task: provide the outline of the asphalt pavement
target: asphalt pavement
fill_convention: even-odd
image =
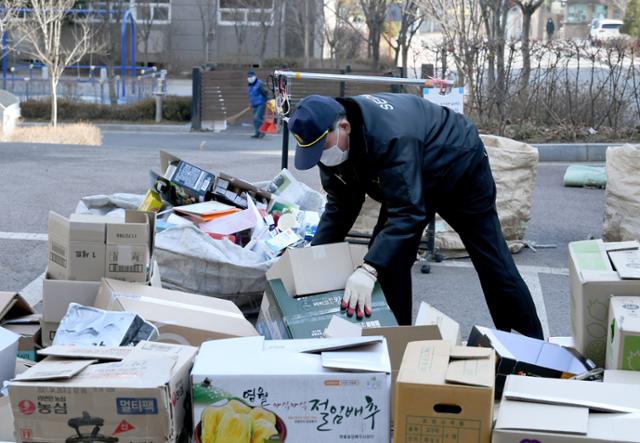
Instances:
[[[48,210],[52,210],[67,215],[73,212],[79,200],[84,196],[121,192],[143,194],[150,184],[149,169],[159,170],[159,150],[163,149],[213,172],[222,171],[250,181],[270,180],[279,170],[281,159],[281,137],[272,135],[261,140],[249,139],[249,130],[240,129],[222,133],[199,133],[147,131],[107,131],[103,132],[104,144],[100,147],[34,144],[0,143],[0,175],[3,179],[3,189],[0,195],[0,290],[19,291],[41,274],[46,267],[47,248],[46,239]],[[539,165],[533,199],[532,217],[527,229],[526,240],[538,246],[537,251],[526,249],[513,256],[531,290],[546,328],[551,335],[570,335],[570,308],[567,263],[567,244],[572,241],[601,236],[604,200],[604,190],[562,187],[562,178],[568,163],[543,162]],[[414,266],[414,312],[419,301],[427,301],[460,322],[465,337],[473,324],[492,325],[475,272],[467,259],[459,259],[433,264],[431,274],[421,274],[419,265]],[[312,187],[320,189],[317,170],[302,172],[293,170],[294,175]]]

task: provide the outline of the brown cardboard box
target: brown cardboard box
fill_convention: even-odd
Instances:
[[[65,357],[48,357],[16,378],[9,386],[9,395],[14,419],[17,442],[40,441],[62,443],[77,433],[73,426],[88,423],[79,430],[116,438],[121,442],[176,442],[189,431],[188,422],[190,380],[188,375],[198,349],[191,347],[146,342],[142,342],[123,358],[119,348],[114,348],[121,361],[97,364],[97,359],[88,360],[72,346]],[[102,421],[95,430],[97,419]]]
[[[105,225],[109,218],[96,216],[77,216],[73,219],[64,217],[50,210],[48,221],[48,271],[52,278],[63,280],[97,281],[104,275],[105,261]]]
[[[155,214],[151,212],[146,212],[127,210],[125,214],[124,222],[111,222],[106,224],[106,246],[105,277],[134,282],[144,282],[148,280],[151,269],[151,258],[153,250],[155,231]]]
[[[160,332],[159,341],[199,346],[204,341],[215,339],[258,335],[257,331],[245,317],[237,306],[228,300],[153,287],[110,279],[103,279],[94,304],[98,308],[108,310],[117,310],[133,312],[155,325]]]
[[[363,258],[366,253],[366,248],[362,246],[350,245],[346,243],[336,243],[307,248],[291,249],[286,251],[274,264],[266,274],[268,281],[277,278],[281,279],[287,292],[295,297],[344,289],[348,278],[359,265],[363,262]],[[321,272],[311,273],[307,271],[311,269],[321,270]]]
[[[400,442],[444,441],[490,443],[493,411],[495,354],[493,350],[480,348],[456,347],[445,341],[421,341],[409,343],[404,355],[397,382],[395,404],[395,429],[394,440]]]
[[[576,341],[576,349],[586,357],[590,359],[600,367],[605,365],[608,311],[610,295],[623,296],[640,296],[640,279],[623,279],[620,274],[627,276],[628,267],[624,264],[630,262],[625,254],[619,255],[615,251],[638,250],[638,242],[605,243],[601,240],[576,241],[569,244],[569,271],[571,286],[572,323],[573,335]],[[611,256],[615,257],[620,269],[615,268],[611,262]]]
[[[558,443],[636,443],[640,440],[640,386],[631,384],[605,383],[571,380],[564,380],[516,376],[512,375],[508,377],[493,434],[493,443],[518,443],[529,442]]]
[[[36,350],[40,345],[40,323],[41,315],[35,314],[31,306],[19,294],[8,292],[0,292],[0,325],[21,336],[18,345],[18,357],[35,360],[35,354]]]

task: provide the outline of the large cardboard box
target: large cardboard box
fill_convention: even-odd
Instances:
[[[609,323],[606,356],[606,369],[616,369],[640,371],[640,297],[611,297],[609,311]]]
[[[64,217],[50,210],[48,220],[48,271],[52,278],[63,280],[70,280],[93,281],[98,280],[104,275],[105,261],[105,225],[109,218],[96,216],[83,216],[72,219]]]
[[[470,334],[467,345],[493,348],[496,352],[497,358],[495,391],[497,399],[501,397],[507,376],[513,374],[566,379],[596,368],[592,361],[585,359],[573,350],[544,341],[520,335],[478,326],[474,326]]]
[[[19,335],[20,337],[18,345],[18,357],[31,360],[35,360],[35,355],[36,349],[40,344],[40,323],[41,315],[35,314],[32,308],[20,294],[9,292],[0,292],[0,326],[1,326]]]
[[[67,352],[59,352],[57,357],[48,357],[16,378],[9,386],[9,393],[15,424],[17,443],[39,441],[44,442],[63,443],[80,438],[79,434],[92,441],[101,441],[141,443],[177,442],[188,430],[189,393],[190,383],[189,374],[197,349],[192,347],[145,342],[141,342],[136,348],[124,348],[129,352],[124,354],[121,348],[90,348],[87,355],[80,347],[66,347]],[[98,349],[103,353],[113,350],[112,362],[97,364],[98,360],[93,352]]]
[[[153,323],[159,330],[159,341],[198,346],[204,341],[222,338],[252,336],[258,335],[257,331],[245,317],[237,306],[228,300],[153,287],[110,279],[103,279],[94,303],[95,307],[106,310],[125,311],[136,313],[149,322]]]
[[[409,343],[405,352],[397,381],[394,420],[394,440],[398,442],[425,442],[429,441],[448,442],[490,443],[491,435],[494,394],[494,378],[495,356],[494,351],[489,349],[452,346],[448,341],[421,341]]]
[[[256,326],[260,333],[269,339],[304,338],[321,338],[333,315],[337,315],[349,321],[367,327],[396,326],[397,320],[388,306],[379,285],[375,286],[372,296],[373,315],[360,320],[355,316],[349,317],[340,308],[347,279],[362,262],[366,249],[344,243],[334,244],[287,250],[267,273],[267,284]]]
[[[382,337],[365,337],[346,339],[266,340],[262,336],[205,342],[202,346],[192,370],[192,379],[194,406],[194,443],[207,443],[217,433],[219,441],[229,442],[252,441],[277,441],[319,443],[343,441],[388,443],[390,439],[390,407],[389,403],[390,367],[386,344]],[[228,433],[235,422],[237,434]]]
[[[506,385],[493,435],[493,443],[517,443],[530,442],[553,443],[637,443],[640,439],[640,386],[636,385],[536,378],[531,377],[509,376]]]
[[[106,259],[104,277],[127,281],[138,282],[146,282],[149,278],[152,264],[151,257],[153,252],[155,232],[155,214],[151,212],[132,211],[128,209],[125,213],[124,222],[106,223]]]
[[[640,279],[622,279],[618,271],[626,275],[624,263],[619,270],[611,264],[610,256],[612,252],[618,263],[625,258],[624,254],[618,257],[614,251],[621,251],[637,249],[638,242],[605,243],[600,240],[573,242],[569,244],[569,270],[571,285],[572,325],[573,333],[578,351],[601,367],[605,364],[608,310],[610,295],[640,295]]]

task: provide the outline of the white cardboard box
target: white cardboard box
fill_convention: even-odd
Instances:
[[[616,369],[640,371],[640,297],[611,297],[609,309],[609,323],[607,340],[606,359],[606,369]]]
[[[105,261],[105,228],[108,218],[97,216],[84,216],[80,218],[68,219],[50,210],[48,220],[48,271],[53,278],[63,280],[97,281],[104,275]]]
[[[146,342],[142,342],[135,348],[125,348],[131,352],[124,356],[120,348],[114,348],[114,357],[110,360],[122,360],[98,364],[93,353],[85,355],[75,347],[67,347],[67,352],[59,353],[60,357],[49,357],[17,377],[9,386],[9,394],[14,418],[17,443],[39,441],[64,443],[78,432],[70,425],[88,422],[80,431],[117,438],[119,442],[136,443],[174,443],[191,430],[187,429],[189,401],[189,373],[197,348]],[[107,348],[90,348],[90,352],[99,349],[104,353]]]
[[[345,339],[264,340],[263,336],[205,342],[202,346],[192,370],[192,381],[194,405],[194,442],[203,442],[203,431],[205,437],[217,433],[224,436],[227,430],[223,422],[233,419],[242,423],[243,439],[221,441],[249,441],[253,421],[245,415],[264,414],[272,425],[265,423],[268,433],[261,437],[268,438],[275,433],[288,442],[324,443],[347,440],[357,442],[389,442],[390,436],[390,366],[386,343],[382,337],[364,337]]]
[[[9,380],[15,375],[15,370],[18,347],[18,343],[20,336],[5,328],[0,327],[0,387],[2,387],[4,381]]]
[[[637,443],[640,439],[640,386],[636,385],[525,377],[512,375],[508,377],[496,424],[493,433],[493,443],[515,443],[530,442],[553,443]]]
[[[638,242],[605,243],[600,240],[585,241],[573,242],[569,244],[569,268],[571,288],[572,328],[577,350],[601,367],[605,366],[609,298],[612,294],[618,296],[627,295],[635,296],[640,295],[640,280],[623,279],[612,265],[607,251],[628,250],[638,247]]]

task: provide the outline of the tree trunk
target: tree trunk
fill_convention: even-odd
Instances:
[[[57,126],[57,111],[58,113],[57,104],[57,82],[52,74],[52,70],[50,69],[50,84],[51,106],[51,125],[55,127]]]
[[[110,102],[111,106],[117,106],[117,93],[116,88],[115,73],[112,67],[108,66],[107,69],[108,84],[109,90],[109,94]]]
[[[371,32],[372,36],[371,41],[371,48],[372,62],[373,68],[377,70],[380,65],[380,34],[379,29],[375,29],[377,30]]]
[[[304,45],[304,67],[305,69],[309,68],[310,48],[309,49],[310,41],[310,21],[309,4],[309,0],[304,0],[304,15],[303,19],[304,27],[304,39],[303,37]]]
[[[147,35],[145,39],[144,40],[144,64],[145,68],[149,64],[148,55],[149,39],[150,35]]]
[[[405,73],[408,73],[408,58],[409,46],[408,44],[404,44],[402,48],[402,66]]]
[[[527,7],[522,9],[523,15],[522,41],[521,52],[522,52],[523,64],[521,82],[521,94],[526,95],[528,89],[531,69],[530,48],[530,33],[532,13]]]

